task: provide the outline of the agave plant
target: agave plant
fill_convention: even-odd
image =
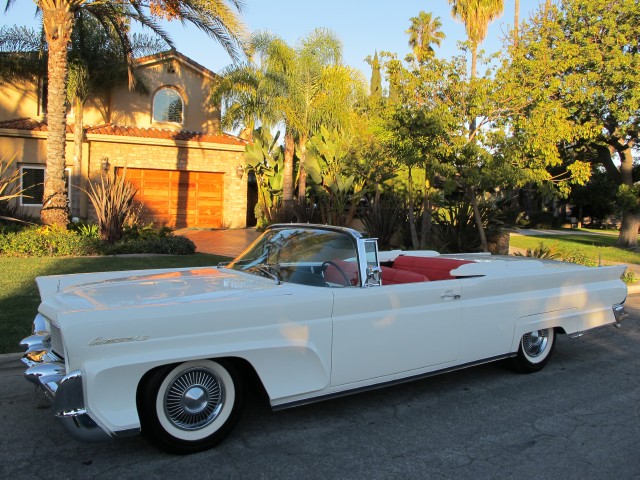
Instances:
[[[12,209],[8,202],[21,196],[24,190],[20,188],[20,181],[21,175],[19,169],[12,166],[15,156],[5,160],[4,156],[0,162],[0,220],[21,221],[17,219],[6,215],[6,212],[15,213],[15,205]]]
[[[114,171],[101,174],[100,181],[90,181],[88,190],[82,189],[88,196],[96,212],[100,238],[108,243],[113,244],[122,238],[125,222],[133,207],[133,200],[137,190],[131,183],[126,180],[126,167],[120,175]]]

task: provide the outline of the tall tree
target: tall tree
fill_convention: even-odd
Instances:
[[[464,22],[468,39],[470,43],[472,56],[471,61],[470,77],[472,82],[477,77],[477,64],[478,48],[480,44],[486,37],[489,23],[499,16],[502,12],[504,8],[504,0],[449,0],[449,3],[452,7],[451,13],[454,18],[459,19]],[[488,251],[488,245],[482,223],[476,197],[476,191],[474,186],[470,186],[468,191],[469,197],[473,207],[474,214],[482,245],[484,251]],[[476,134],[476,120],[474,116],[470,121],[469,135],[472,139]]]
[[[234,59],[239,57],[243,28],[235,12],[241,10],[243,3],[239,0],[229,0],[230,5],[224,0],[153,0],[149,2],[138,0],[92,2],[88,0],[34,0],[42,19],[48,52],[47,145],[47,169],[41,218],[44,223],[66,226],[68,219],[68,198],[64,176],[65,162],[67,97],[66,86],[68,71],[68,52],[77,13],[81,8],[97,18],[100,23],[111,25],[116,32],[127,32],[129,20],[138,22],[155,32],[171,44],[170,40],[156,22],[157,17],[191,23],[220,43]],[[6,0],[6,10],[13,6],[17,0]]]
[[[354,70],[341,64],[342,45],[339,39],[330,31],[323,29],[316,29],[304,38],[297,47],[293,48],[277,36],[265,33],[255,35],[252,44],[256,53],[260,55],[269,77],[271,100],[278,111],[285,125],[285,140],[283,200],[289,207],[293,201],[294,191],[293,160],[295,152],[300,160],[298,186],[298,196],[301,201],[305,199],[306,191],[306,176],[304,168],[307,140],[323,125],[328,128],[338,127],[348,123],[354,101],[365,93],[364,79]]]
[[[531,131],[532,145],[559,131],[564,132],[563,138],[557,142],[564,158],[576,158],[602,165],[609,176],[619,187],[619,201],[623,211],[622,225],[617,243],[621,247],[636,248],[638,228],[640,221],[640,197],[634,176],[634,165],[640,137],[640,56],[637,25],[640,20],[640,4],[635,0],[566,0],[554,8],[543,10],[522,33],[520,45],[522,54],[513,63],[508,77],[518,80],[521,89],[538,99],[518,128],[524,131],[543,121],[549,127],[546,133]],[[532,117],[537,111],[545,114]]]
[[[475,78],[477,71],[477,59],[478,47],[486,37],[489,23],[501,15],[504,9],[504,0],[448,0],[452,8],[451,13],[454,18],[460,20],[464,23],[467,36],[470,43],[472,57],[471,62],[471,77]]]
[[[409,45],[412,49],[414,55],[418,62],[422,62],[436,54],[433,45],[440,46],[446,35],[441,31],[442,25],[439,17],[434,18],[431,12],[427,13],[421,10],[418,16],[410,19],[411,23],[410,28],[405,32],[409,34]]]
[[[380,63],[377,51],[376,51],[373,58],[371,62],[372,73],[370,83],[370,96],[376,98],[382,98],[382,91],[381,72]]]
[[[272,93],[269,89],[268,73],[260,66],[249,62],[233,65],[225,68],[217,79],[212,89],[211,96],[211,102],[215,105],[222,105],[223,111],[221,122],[223,129],[241,129],[239,136],[245,139],[251,139],[254,131],[261,127],[269,128],[280,120],[271,98]]]

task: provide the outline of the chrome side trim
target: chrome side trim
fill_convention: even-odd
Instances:
[[[326,394],[294,401],[271,405],[271,410],[276,411],[309,404],[340,397],[378,389],[426,378],[450,372],[510,358],[516,356],[518,352],[513,352],[506,354],[492,357],[477,361],[433,371],[401,378],[377,384],[339,391],[334,393]]]

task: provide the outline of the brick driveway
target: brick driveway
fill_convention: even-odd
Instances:
[[[248,245],[261,234],[254,228],[247,228],[245,229],[224,229],[216,230],[194,229],[180,229],[175,231],[176,234],[185,236],[194,242],[198,253],[216,254],[225,256],[234,257],[241,253]]]

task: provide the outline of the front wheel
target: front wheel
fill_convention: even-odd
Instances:
[[[243,387],[239,376],[231,364],[223,361],[199,360],[161,368],[151,373],[141,387],[138,406],[142,429],[142,433],[148,441],[165,451],[175,454],[188,454],[212,448],[226,437],[239,419],[243,402]]]
[[[514,369],[522,373],[532,373],[541,370],[549,360],[555,345],[555,332],[553,328],[534,330],[523,335],[521,339],[518,351],[517,356],[511,359],[511,364]]]

